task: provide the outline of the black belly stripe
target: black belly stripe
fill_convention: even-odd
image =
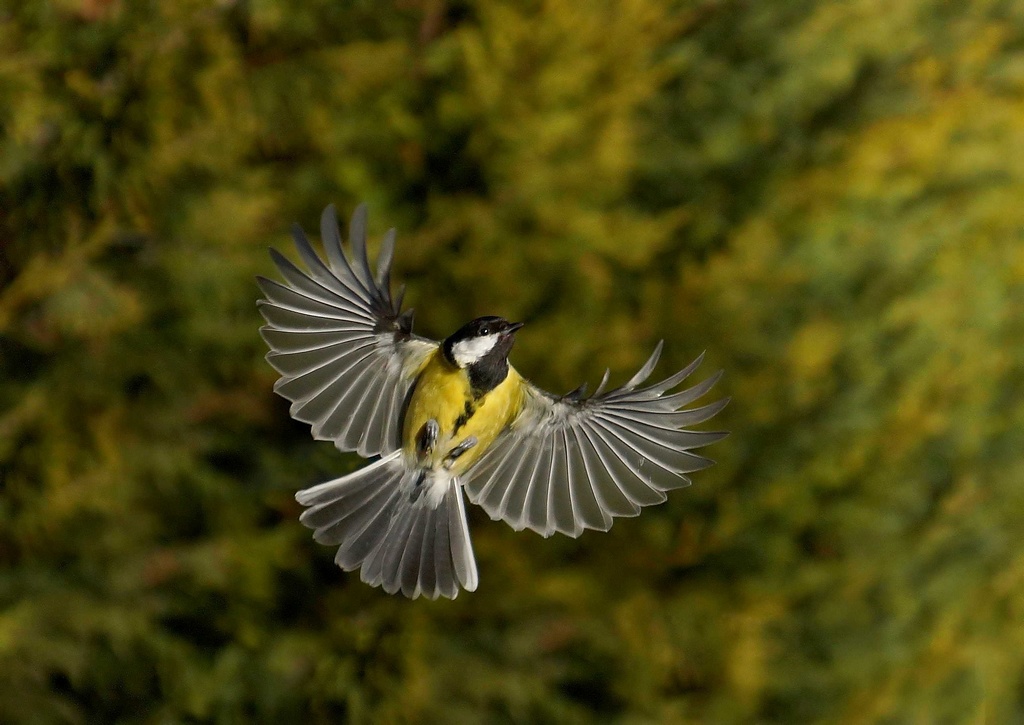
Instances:
[[[459,415],[454,424],[453,435],[457,433],[459,429],[467,424],[469,420],[475,413],[476,409],[472,402],[467,400],[465,404],[463,413]]]

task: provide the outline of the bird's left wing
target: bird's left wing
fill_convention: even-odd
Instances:
[[[660,343],[646,364],[624,386],[604,393],[608,372],[593,396],[586,398],[584,386],[564,396],[554,396],[524,381],[525,395],[521,410],[503,434],[462,477],[468,497],[496,520],[504,520],[517,530],[529,528],[547,537],[557,531],[576,538],[585,529],[608,530],[617,516],[637,516],[641,507],[665,501],[665,491],[691,484],[686,474],[712,465],[713,461],[691,451],[723,439],[728,433],[689,430],[685,427],[708,420],[727,404],[728,398],[698,407],[684,408],[709,391],[721,373],[683,391],[666,395],[698,367],[703,355],[683,370],[657,384],[642,388],[638,387],[650,376],[662,351]]]
[[[360,205],[353,214],[350,227],[351,260],[344,250],[333,204],[326,208],[321,218],[321,232],[327,262],[316,253],[300,227],[293,225],[292,234],[298,251],[309,272],[302,271],[274,249],[270,252],[286,283],[257,278],[266,299],[257,303],[267,323],[260,331],[271,350],[266,358],[282,375],[273,389],[292,403],[290,411],[295,419],[312,424],[314,438],[333,441],[342,451],[356,451],[363,456],[384,455],[400,447],[400,418],[405,398],[421,366],[439,344],[412,334],[412,310],[401,312],[402,290],[394,300],[390,291],[390,272],[396,234],[392,228],[385,236],[377,260],[376,276],[371,270],[366,249],[366,205]]]

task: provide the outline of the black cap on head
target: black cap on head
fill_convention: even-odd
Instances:
[[[524,323],[512,323],[499,316],[482,316],[468,322],[451,335],[447,340],[455,342],[476,337],[484,337],[489,335],[502,333],[511,334],[522,327]]]
[[[512,347],[514,333],[523,326],[523,323],[512,323],[499,316],[482,316],[465,324],[446,339],[443,344],[444,355],[451,362],[461,367],[466,367],[485,359],[505,360]],[[490,338],[494,342],[489,346],[466,345],[471,340]]]

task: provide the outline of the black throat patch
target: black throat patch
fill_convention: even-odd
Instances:
[[[507,377],[509,367],[506,357],[488,355],[467,368],[468,375],[474,399],[478,399],[498,386]]]

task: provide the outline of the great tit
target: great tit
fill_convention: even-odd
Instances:
[[[363,582],[411,597],[456,597],[460,589],[476,590],[478,573],[467,524],[463,492],[494,519],[547,536],[559,532],[577,538],[585,529],[608,530],[616,517],[637,515],[642,507],[666,501],[666,491],[689,485],[688,475],[714,462],[691,451],[725,438],[726,432],[691,431],[686,427],[708,420],[727,404],[727,398],[698,407],[686,407],[708,392],[722,373],[689,388],[671,394],[698,366],[704,356],[657,384],[642,387],[660,358],[662,342],[638,372],[621,387],[607,391],[608,370],[592,396],[582,386],[562,397],[543,391],[521,376],[507,361],[520,323],[493,316],[475,318],[440,343],[412,333],[413,312],[400,309],[404,288],[393,298],[389,278],[395,243],[394,228],[385,234],[373,274],[366,251],[366,205],[360,205],[351,217],[348,254],[344,249],[333,205],[320,217],[325,260],[316,253],[301,228],[293,224],[294,243],[308,271],[302,271],[274,249],[270,252],[286,283],[258,278],[265,297],[257,303],[267,323],[260,331],[270,349],[267,360],[281,375],[273,389],[291,402],[291,416],[312,425],[313,437],[376,460],[350,474],[300,491],[295,499],[306,508],[300,518],[320,543],[339,547],[334,561],[347,572],[359,568]]]

